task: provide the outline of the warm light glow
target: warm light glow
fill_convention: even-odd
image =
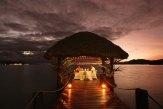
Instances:
[[[71,89],[68,89],[68,96],[70,99],[71,95]]]
[[[69,83],[68,86],[68,88],[71,88],[72,86],[73,85]]]
[[[23,51],[23,53],[21,54],[26,55],[33,55],[35,54],[31,51]]]
[[[103,84],[101,85],[102,89],[105,89],[107,87],[105,86],[107,85]]]
[[[102,96],[101,97],[101,102],[107,102],[109,96],[107,95],[106,90],[107,89],[103,89],[101,90],[102,94],[101,92]]]
[[[68,89],[68,103],[70,103],[72,93],[71,95],[72,92],[71,89]]]
[[[147,30],[143,30],[138,32],[132,32],[124,37],[122,37],[118,39],[113,41],[113,42],[121,47],[128,53],[129,53],[129,58],[128,56],[127,62],[128,60],[137,59],[146,59],[151,60],[162,59],[163,55],[163,43],[162,45],[163,38],[161,32],[162,34],[162,29],[158,28],[154,28],[156,29]],[[156,37],[157,35],[157,39]]]
[[[102,96],[105,97],[106,93],[106,89],[102,89]]]
[[[8,65],[11,65],[20,66],[24,64],[21,63],[15,63],[11,64]]]

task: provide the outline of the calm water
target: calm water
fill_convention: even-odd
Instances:
[[[33,92],[37,90],[51,90],[55,89],[56,83],[56,78],[51,66],[47,64],[37,64],[39,65],[11,66],[0,66],[0,109],[22,109],[31,97]],[[151,95],[158,101],[163,105],[163,89],[162,85],[163,81],[163,66],[151,65],[121,65],[121,71],[116,72],[115,75],[116,82],[118,86],[118,87],[125,88],[140,88],[148,90],[150,95]],[[129,91],[121,90],[117,88],[116,91],[119,97],[127,104],[134,109],[135,102],[134,99],[134,91]],[[156,105],[154,104],[150,101],[150,103],[151,109],[157,109]]]
[[[161,104],[163,105],[163,84],[163,65],[121,65],[121,67],[120,67],[122,71],[119,71],[115,73],[115,77],[118,87],[123,88],[140,88],[148,90],[148,93],[153,97]],[[117,88],[116,91],[117,93],[123,101],[125,101],[126,104],[130,104],[128,105],[133,109],[135,109],[135,95],[134,91],[125,90],[121,90]],[[150,109],[159,109],[156,104],[153,103],[151,99],[150,102]]]
[[[41,65],[37,65],[13,66],[0,66],[0,105],[0,109],[24,109],[25,104],[27,103],[32,96],[33,92],[39,90],[51,90],[55,89],[56,83],[55,73],[53,73],[51,66],[47,64],[42,64]]]

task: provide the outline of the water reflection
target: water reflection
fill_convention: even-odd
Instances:
[[[159,103],[163,104],[163,89],[160,83],[162,83],[163,73],[163,66],[161,65],[121,65],[121,67],[122,71],[115,72],[115,77],[116,83],[118,87],[127,88],[140,88],[148,90],[148,91]],[[117,93],[120,98],[127,104],[129,104],[132,109],[135,109],[135,102],[134,93],[133,91],[129,91],[117,90]],[[155,106],[150,104],[151,107],[149,108],[154,109],[156,108]]]
[[[56,77],[54,71],[52,70],[52,66],[49,65],[51,64],[37,64],[39,65],[21,66],[0,66],[1,75],[0,76],[1,96],[2,106],[0,106],[4,109],[16,108],[17,109],[22,109],[27,101],[31,96],[33,92],[39,89],[40,90],[51,90],[55,89],[56,81]],[[118,87],[129,88],[139,87],[148,90],[150,95],[152,95],[156,100],[162,104],[163,104],[163,89],[161,84],[163,80],[162,81],[163,75],[163,67],[162,65],[156,66],[158,65],[121,65],[122,71],[118,72],[115,72],[115,77],[116,83]],[[134,109],[132,106],[134,106],[134,101],[131,99],[134,99],[134,93],[127,91],[118,90],[117,94],[123,101],[127,101],[124,103],[131,105],[132,109]],[[110,93],[106,90],[101,90],[100,92],[102,96],[103,97],[100,97],[101,101],[109,99],[108,93]],[[73,92],[72,88],[66,92],[68,96],[69,102],[70,103],[71,99],[75,99],[76,101],[76,96],[80,96],[79,94],[72,96]],[[80,89],[79,92],[82,91],[82,94],[84,94],[82,89]],[[15,105],[18,103],[19,101],[19,105]]]

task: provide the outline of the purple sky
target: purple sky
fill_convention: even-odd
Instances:
[[[129,59],[138,58],[152,59],[156,59],[163,58],[163,35],[163,0],[0,0],[0,54],[1,58],[6,59],[17,59],[24,58],[22,54],[23,51],[33,51],[37,55],[48,49],[51,46],[57,41],[65,37],[77,32],[82,31],[88,31],[96,33],[110,40],[119,45],[128,52],[130,56]]]

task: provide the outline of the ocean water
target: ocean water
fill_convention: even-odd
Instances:
[[[48,64],[39,64],[35,65],[31,65],[17,66],[12,65],[6,66],[0,66],[0,109],[24,109],[25,107],[25,106],[31,98],[33,93],[34,92],[38,90],[54,90],[56,85],[56,77],[54,71],[52,70],[52,66],[51,66]]]
[[[135,90],[124,90],[118,88],[128,88],[130,89],[135,88],[139,88],[147,90],[149,95],[150,95],[157,101],[162,105],[163,105],[163,65],[119,65],[121,70],[122,71],[119,71],[115,72],[115,78],[117,86],[116,91],[117,94],[121,99],[123,101],[132,109],[135,109]],[[149,105],[150,109],[160,109],[150,98],[149,101]],[[116,68],[118,66],[117,64]]]
[[[23,109],[29,100],[32,96],[33,92],[39,90],[54,90],[56,87],[56,77],[51,65],[49,64],[39,64],[35,65],[31,65],[17,66],[12,65],[8,66],[4,66],[0,65],[0,109]],[[122,90],[117,88],[140,88],[148,90],[148,93],[153,97],[160,103],[163,105],[163,66],[161,65],[120,65],[120,67],[121,71],[119,71],[115,72],[115,78],[117,85],[116,92],[120,99],[126,103],[132,109],[136,108],[135,107],[135,96],[134,90]],[[150,108],[153,109],[159,109],[156,104],[154,104],[150,99]]]

